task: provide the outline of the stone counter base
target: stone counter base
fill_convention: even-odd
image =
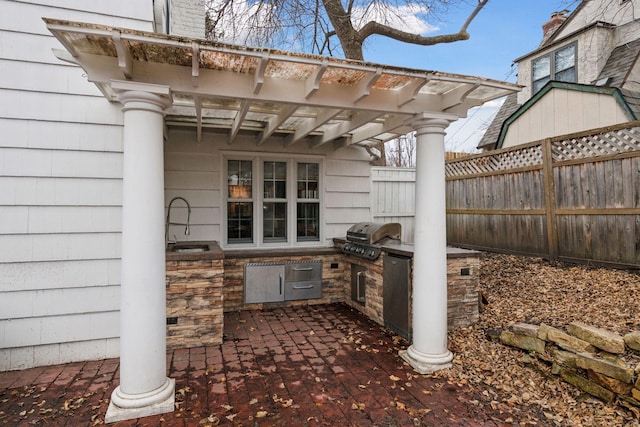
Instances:
[[[167,348],[169,349],[221,344],[223,337],[223,260],[218,258],[213,260],[173,261],[166,262],[167,340]]]

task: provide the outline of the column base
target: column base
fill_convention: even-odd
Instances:
[[[114,390],[111,396],[111,400],[105,416],[105,423],[110,423],[166,413],[175,411],[175,380],[167,378],[164,384],[157,389],[147,393],[131,395],[122,392],[119,386]]]
[[[404,360],[416,371],[421,374],[426,374],[444,369],[450,368],[452,366],[451,362],[453,358],[453,354],[447,350],[445,353],[437,355],[431,355],[422,353],[414,349],[413,345],[406,350],[399,350],[399,356]]]

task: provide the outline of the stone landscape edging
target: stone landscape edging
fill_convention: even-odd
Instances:
[[[640,355],[640,331],[634,331],[624,336],[580,322],[573,322],[567,326],[566,331],[544,324],[536,325],[524,323],[516,323],[507,330],[499,331],[499,340],[502,344],[516,348],[538,356],[542,360],[552,364],[551,373],[591,395],[607,402],[615,402],[628,408],[640,406],[640,364],[632,366],[621,357],[625,355]]]

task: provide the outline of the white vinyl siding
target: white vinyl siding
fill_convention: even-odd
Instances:
[[[165,200],[167,204],[172,197],[181,196],[188,200],[192,208],[190,237],[183,234],[184,227],[172,227],[170,236],[175,235],[178,240],[216,240],[228,248],[243,245],[226,245],[225,232],[226,169],[225,162],[230,158],[257,159],[271,161],[290,159],[294,162],[321,161],[321,192],[320,196],[321,236],[320,241],[297,242],[294,234],[287,243],[277,242],[269,243],[266,247],[331,246],[333,237],[345,237],[347,229],[355,223],[372,219],[369,203],[370,197],[370,157],[363,149],[355,147],[334,151],[330,145],[310,151],[303,142],[283,149],[281,141],[268,141],[257,148],[253,138],[240,137],[230,146],[226,141],[226,134],[203,132],[202,141],[197,143],[195,131],[184,129],[170,129],[165,147]],[[176,204],[172,209],[172,218],[185,218],[186,211],[180,211],[181,205]],[[296,173],[294,169],[289,168],[290,173]],[[295,186],[289,191],[295,191]]]
[[[0,0],[0,114],[0,284],[0,370],[15,369],[96,358],[118,356],[121,210],[122,198],[122,115],[119,105],[108,102],[93,84],[89,83],[80,68],[58,60],[51,50],[63,48],[45,27],[42,17],[81,21],[152,31],[152,4],[147,1],[48,0],[45,5],[32,2]]]

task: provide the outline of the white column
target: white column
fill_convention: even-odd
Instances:
[[[416,131],[416,162],[415,217],[412,304],[413,322],[412,345],[405,351],[401,351],[399,355],[417,371],[423,374],[450,367],[453,356],[447,347],[447,274],[446,231],[444,130],[451,121],[443,119],[427,119],[423,118],[413,122],[412,126]]]
[[[113,391],[105,419],[108,423],[174,411],[174,381],[166,377],[166,325],[164,207],[163,114],[170,103],[170,89],[164,86],[144,85],[129,82],[113,82],[112,87],[119,93],[118,99],[123,105],[124,119],[123,142],[123,186],[120,333],[120,385]]]

